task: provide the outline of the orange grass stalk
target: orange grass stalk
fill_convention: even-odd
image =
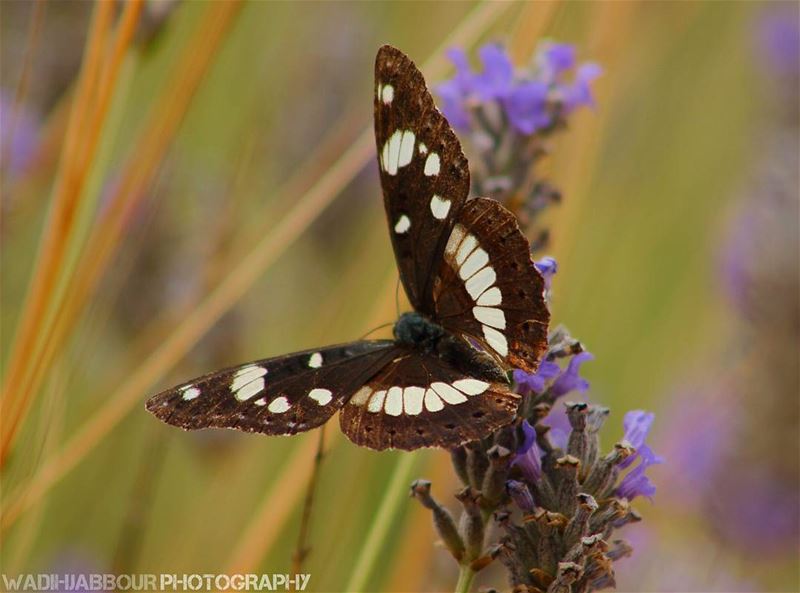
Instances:
[[[109,206],[99,224],[94,225],[84,248],[85,257],[79,263],[74,278],[57,310],[46,344],[41,354],[34,362],[32,391],[38,388],[44,377],[45,369],[57,354],[115,254],[123,236],[125,224],[145,195],[145,190],[155,175],[195,92],[207,69],[235,10],[240,5],[237,1],[211,4],[208,17],[198,31],[194,43],[189,43],[185,58],[175,70],[184,76],[177,75],[175,83],[156,105],[147,125],[122,168],[121,180],[116,190],[109,198]],[[199,44],[200,50],[193,48]]]
[[[58,176],[54,189],[52,208],[43,237],[38,260],[9,364],[9,371],[0,404],[4,408],[0,441],[0,466],[6,460],[25,414],[28,409],[42,378],[35,371],[41,346],[48,343],[46,322],[53,307],[58,305],[49,298],[55,293],[68,245],[74,237],[75,218],[92,158],[96,148],[121,60],[133,36],[141,9],[142,0],[133,0],[126,5],[109,63],[103,65],[102,61],[114,7],[112,2],[97,3],[75,101],[73,103]]]
[[[30,358],[38,337],[38,326],[43,319],[47,306],[47,299],[55,285],[60,262],[68,236],[78,194],[74,190],[74,165],[81,134],[80,125],[84,119],[89,97],[93,91],[102,51],[110,24],[113,10],[113,2],[95,4],[93,15],[76,93],[76,99],[72,104],[64,146],[61,156],[58,176],[53,189],[52,204],[43,235],[35,268],[13,345],[8,365],[8,372],[0,400],[0,466],[5,461],[9,446],[17,430],[20,403],[17,388],[26,370],[25,365]]]

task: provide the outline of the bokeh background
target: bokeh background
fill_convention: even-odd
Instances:
[[[180,380],[238,362],[351,339],[395,318],[396,273],[383,218],[371,132],[373,59],[378,46],[389,42],[410,54],[433,84],[452,74],[443,49],[502,40],[521,64],[543,37],[569,42],[605,70],[595,86],[597,109],[580,111],[554,142],[543,172],[563,192],[564,202],[547,216],[553,239],[547,251],[561,264],[554,285],[553,313],[597,358],[585,366],[592,399],[613,408],[605,445],[622,436],[622,413],[639,407],[657,412],[652,447],[667,459],[650,474],[658,489],[653,501],[636,501],[645,521],[624,530],[636,552],[617,566],[621,591],[799,591],[798,291],[798,4],[773,2],[409,3],[146,2],[106,3],[7,0],[1,4],[2,166],[2,333],[3,365],[2,572],[290,572],[319,433],[284,439],[220,432],[183,433],[159,423],[142,408],[145,397]],[[428,513],[405,495],[411,478],[428,476],[439,499],[451,503],[456,484],[446,452],[420,451],[410,467],[399,453],[374,453],[350,445],[332,424],[325,434],[326,455],[318,475],[303,571],[311,572],[311,591],[452,591],[457,567],[436,543]],[[503,586],[501,573],[488,571],[479,582]]]

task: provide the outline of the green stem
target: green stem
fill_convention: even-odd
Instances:
[[[403,453],[395,467],[389,484],[377,511],[375,519],[360,552],[353,571],[345,590],[350,593],[357,593],[363,591],[369,577],[373,572],[379,553],[382,549],[391,525],[401,510],[403,501],[408,498],[407,489],[418,455]]]
[[[460,565],[459,577],[455,589],[455,593],[470,593],[472,582],[476,573],[472,569],[469,565]]]

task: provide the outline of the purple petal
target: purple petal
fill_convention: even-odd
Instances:
[[[513,64],[503,48],[496,44],[488,44],[481,47],[478,52],[483,66],[483,71],[472,79],[472,88],[482,100],[489,100],[506,97],[511,91],[514,74]]]
[[[454,78],[438,85],[435,89],[441,100],[441,111],[450,124],[456,129],[467,130],[470,128],[470,119],[466,104],[467,97],[462,93],[461,86]]]
[[[551,442],[555,447],[563,449],[567,448],[570,433],[572,429],[567,415],[565,406],[559,405],[553,408],[544,421],[545,424],[551,428],[548,434]]]
[[[588,389],[589,383],[579,375],[580,368],[583,362],[594,359],[592,354],[588,352],[581,352],[570,359],[567,369],[557,378],[551,387],[551,393],[557,398],[573,391],[584,392]]]
[[[763,16],[759,25],[758,35],[760,48],[767,66],[775,74],[796,77],[800,76],[800,24],[798,24],[796,5],[791,8],[786,6],[768,11]],[[781,6],[777,2],[775,6]]]
[[[629,442],[632,446],[638,450],[643,445],[655,418],[654,413],[641,410],[633,410],[626,413],[623,420],[623,425],[625,433],[623,438]]]
[[[557,263],[555,259],[548,256],[546,256],[535,263],[535,266],[542,275],[545,281],[545,285],[546,289],[550,289],[552,280],[558,269]]]
[[[540,394],[544,392],[546,388],[546,383],[557,376],[561,370],[558,364],[550,361],[543,361],[535,373],[530,373],[517,369],[513,371],[513,379],[517,386],[517,391],[525,395],[532,393]]]
[[[602,74],[602,68],[598,65],[594,63],[584,63],[578,68],[575,79],[572,84],[565,87],[562,91],[564,107],[567,112],[572,111],[579,107],[584,106],[594,107],[595,103],[591,88],[591,83]]]
[[[541,460],[542,452],[536,441],[536,433],[534,428],[525,420],[522,424],[523,431],[525,435],[524,442],[518,450],[515,458],[511,464],[519,467],[522,472],[525,479],[531,483],[535,483],[541,475]]]
[[[551,117],[547,109],[548,88],[544,83],[536,81],[518,83],[504,100],[505,110],[511,124],[522,134],[529,135],[550,125]]]
[[[543,71],[543,74],[548,81],[553,81],[566,71],[574,67],[576,60],[576,51],[574,46],[570,44],[552,43],[547,43],[544,48],[538,55],[539,64]]]

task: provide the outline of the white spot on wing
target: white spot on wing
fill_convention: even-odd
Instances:
[[[457,265],[461,266],[472,252],[478,245],[477,239],[472,235],[468,235],[461,244],[456,254],[455,259]]]
[[[389,156],[390,141],[387,141],[384,146],[381,153],[380,164],[382,169],[387,172]]]
[[[445,248],[445,255],[451,257],[455,254],[464,239],[465,229],[462,225],[456,224],[453,228]]]
[[[384,410],[388,415],[395,416],[400,416],[403,411],[403,389],[397,386],[393,386],[388,390],[385,402],[384,403]]]
[[[430,153],[427,158],[425,163],[424,170],[424,174],[428,176],[438,175],[440,171],[440,159],[437,153]]]
[[[388,156],[385,165],[385,169],[388,174],[393,175],[397,173],[399,155],[403,132],[400,130],[396,130],[392,135],[387,142],[388,148]]]
[[[364,386],[357,392],[353,395],[349,401],[349,403],[358,406],[363,406],[368,400],[373,391],[369,386]]]
[[[463,403],[467,401],[467,397],[462,393],[447,383],[439,382],[434,382],[431,386],[441,398],[443,400],[447,403],[453,405]]]
[[[262,397],[254,401],[253,403],[258,406],[265,406],[267,402],[266,403],[266,399]]]
[[[436,219],[442,220],[446,218],[451,206],[451,201],[442,198],[438,195],[434,194],[430,202],[430,208],[433,215]]]
[[[504,357],[508,355],[508,346],[506,338],[502,333],[495,329],[486,325],[483,325],[483,334],[489,345],[491,347],[499,354]]]
[[[423,401],[425,394],[425,388],[414,386],[404,388],[403,392],[404,410],[406,414],[412,415],[416,415],[420,414],[423,408]]]
[[[404,131],[400,130],[396,130],[387,141],[382,150],[381,163],[385,172],[390,175],[395,175],[399,168],[403,167],[409,164],[413,156],[415,137],[414,133],[409,130]]]
[[[426,410],[430,412],[436,412],[442,410],[444,407],[444,403],[434,390],[430,388],[426,390],[425,395],[424,402]]]
[[[271,402],[267,408],[270,412],[279,414],[284,413],[290,409],[291,405],[286,397],[280,396]]]
[[[490,266],[486,266],[466,281],[465,287],[470,296],[474,299],[476,299],[488,288],[493,285],[496,279],[496,275],[493,268]]]
[[[411,225],[411,221],[407,215],[403,214],[400,217],[394,227],[395,232],[399,234],[403,234],[407,232]]]
[[[198,397],[201,393],[200,389],[196,387],[190,385],[185,387],[180,390],[182,394],[182,399],[185,401],[190,401]]]
[[[489,262],[489,257],[487,252],[478,246],[460,267],[459,276],[464,280],[468,279]]]
[[[469,379],[462,379],[454,382],[453,386],[457,389],[468,395],[478,395],[486,391],[489,387],[489,383],[475,379],[467,378]]]
[[[477,306],[473,308],[473,316],[480,322],[498,329],[505,329],[506,325],[506,321],[505,316],[502,310],[494,307],[487,307]]]
[[[387,392],[385,390],[374,393],[367,404],[367,409],[369,412],[376,413],[380,412],[383,408],[384,400]]]
[[[502,295],[499,288],[495,286],[490,288],[482,294],[480,296],[477,300],[477,305],[482,306],[494,306],[502,304]]]
[[[239,388],[235,393],[235,398],[240,401],[245,401],[249,399],[264,390],[265,382],[261,376]]]
[[[386,84],[388,85],[383,86],[382,90],[380,94],[382,100],[384,104],[391,104],[394,97],[394,89],[392,85]]]
[[[415,135],[412,131],[408,130],[403,133],[399,152],[397,168],[401,168],[408,165],[411,161],[414,153]]]
[[[323,364],[323,358],[321,352],[314,352],[310,357],[307,365],[311,368],[320,368]]]
[[[419,153],[423,155],[427,153],[428,151],[427,146],[423,143],[421,142],[418,147]]]
[[[265,368],[254,365],[250,365],[239,369],[234,375],[234,377],[230,387],[232,391],[238,391],[243,386],[249,383],[259,377],[261,377],[267,374],[267,369]]]
[[[308,393],[308,397],[316,401],[320,405],[325,405],[329,403],[332,399],[332,393],[330,390],[322,388],[315,388]]]

